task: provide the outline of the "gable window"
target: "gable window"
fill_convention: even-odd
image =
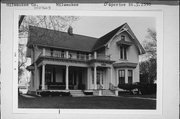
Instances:
[[[118,74],[119,72],[119,84],[125,84],[125,70],[119,70]]]
[[[121,40],[125,41],[125,36],[123,35],[121,35]]]
[[[127,47],[123,46],[120,46],[120,59],[122,59],[126,60],[127,58]]]
[[[132,70],[128,70],[128,84],[132,84],[133,75],[133,71]]]

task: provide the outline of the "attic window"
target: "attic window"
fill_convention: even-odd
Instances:
[[[127,60],[127,47],[123,46],[120,46],[120,59]]]
[[[125,41],[125,36],[123,35],[121,35],[121,40]]]

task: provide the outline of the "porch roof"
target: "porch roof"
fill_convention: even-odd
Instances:
[[[137,64],[138,63],[125,62],[121,62],[123,63],[114,63],[113,66],[115,68],[136,68]]]

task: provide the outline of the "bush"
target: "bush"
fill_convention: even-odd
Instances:
[[[93,95],[93,92],[84,91],[84,94],[87,95]]]
[[[130,92],[135,89],[139,87],[138,86],[137,84],[120,84],[117,86],[121,89],[130,91]]]
[[[61,92],[51,92],[51,96],[60,96],[61,94]]]
[[[42,97],[46,97],[51,95],[51,92],[49,91],[44,91],[39,93]]]
[[[61,92],[61,96],[71,96],[70,92]]]
[[[142,95],[151,94],[156,94],[156,88],[157,88],[156,84],[147,84],[139,83],[136,83],[132,84],[119,84],[118,86],[119,88],[124,90],[129,91],[130,95],[132,93],[134,89],[138,89],[138,92],[141,92]]]
[[[70,96],[70,92],[57,92],[53,91],[55,92],[45,91],[43,91],[39,93],[42,97],[53,96]]]
[[[157,86],[156,84],[139,84],[138,88],[140,91],[142,95],[151,94],[156,94],[156,93],[157,88],[156,90]]]

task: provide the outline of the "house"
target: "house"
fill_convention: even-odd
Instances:
[[[75,90],[89,90],[96,91],[100,89],[103,90],[107,90],[112,89],[116,87],[120,84],[139,82],[139,55],[146,53],[127,23],[122,25],[99,38],[95,38],[76,34],[73,34],[73,29],[70,27],[67,32],[63,32],[32,26],[29,27],[29,33],[27,47],[27,57],[31,58],[32,64],[26,68],[31,71],[30,91],[32,92],[52,90],[57,90],[61,91],[64,90],[68,91]]]

